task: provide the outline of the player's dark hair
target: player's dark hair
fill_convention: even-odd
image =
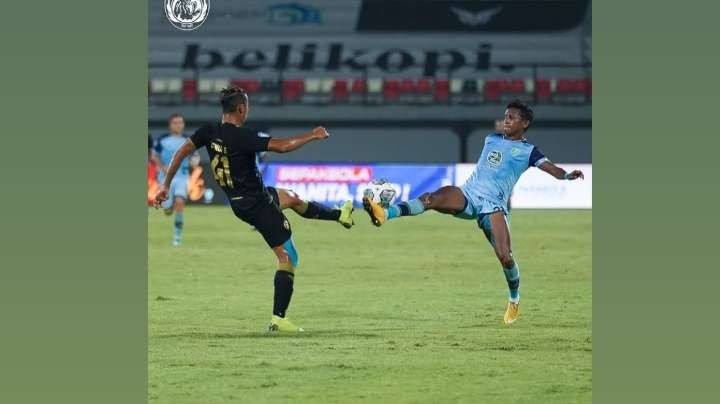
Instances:
[[[247,94],[243,88],[235,86],[229,86],[229,87],[222,89],[220,93],[220,102],[222,109],[224,113],[231,113],[237,110],[238,105],[247,105],[248,99]]]
[[[168,122],[170,122],[174,119],[179,117],[184,119],[182,115],[178,113],[174,113],[170,115],[168,119]]]
[[[534,116],[534,112],[530,106],[526,103],[517,99],[507,104],[506,109],[510,109],[511,108],[519,110],[520,115],[523,119],[528,121],[528,130],[532,123]]]

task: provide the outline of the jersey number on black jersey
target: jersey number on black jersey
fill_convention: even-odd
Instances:
[[[211,162],[211,168],[214,175],[215,179],[221,187],[226,187],[233,188],[233,183],[231,175],[229,160],[227,154],[223,153],[224,148],[218,147],[222,152],[215,154],[215,155]]]

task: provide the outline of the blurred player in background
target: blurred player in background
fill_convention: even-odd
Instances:
[[[163,203],[162,207],[168,216],[175,213],[174,228],[173,245],[177,246],[181,245],[184,222],[184,211],[185,205],[188,195],[188,184],[191,165],[197,166],[197,159],[190,159],[182,162],[177,174],[169,185],[169,198]],[[184,144],[188,138],[184,133],[185,125],[184,118],[178,114],[174,114],[169,117],[168,123],[169,133],[165,134],[158,138],[155,144],[153,158],[156,164],[158,172],[158,182],[162,183],[164,180],[173,156],[180,148]]]
[[[560,180],[573,180],[584,177],[582,172],[578,170],[567,172],[547,159],[537,147],[528,142],[524,135],[533,121],[534,113],[528,105],[520,101],[512,101],[506,108],[501,132],[491,133],[486,137],[484,146],[474,171],[462,187],[445,186],[431,193],[425,193],[416,199],[392,205],[385,209],[368,198],[363,198],[363,204],[374,225],[380,226],[388,220],[403,216],[419,215],[427,210],[433,210],[465,219],[474,219],[485,234],[501,264],[509,289],[509,301],[503,320],[507,325],[516,321],[519,315],[519,295],[520,273],[519,268],[513,256],[509,228],[506,218],[508,210],[507,204],[509,196],[522,173],[533,165]]]
[[[341,209],[332,209],[314,202],[306,202],[289,190],[265,187],[257,165],[257,153],[266,151],[285,153],[297,150],[311,141],[327,139],[329,135],[324,128],[318,127],[307,133],[284,139],[275,139],[264,133],[244,126],[249,110],[248,96],[242,88],[230,87],[221,91],[220,100],[223,113],[221,122],[207,124],[198,129],[179,149],[172,159],[166,177],[155,198],[156,207],[169,198],[173,179],[184,159],[198,148],[206,147],[211,160],[211,166],[215,179],[225,192],[235,216],[254,227],[263,237],[277,257],[278,265],[274,280],[275,287],[273,313],[268,331],[296,332],[302,330],[285,317],[293,292],[294,274],[300,260],[292,238],[291,225],[281,210],[290,208],[303,217],[313,219],[336,221],[348,229],[354,224],[351,215],[353,210],[352,201],[346,201]]]

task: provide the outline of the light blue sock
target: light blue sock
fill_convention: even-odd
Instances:
[[[394,204],[389,206],[386,210],[386,215],[388,219],[392,219],[400,216],[401,215],[401,211],[397,204]]]
[[[510,292],[510,300],[514,302],[518,302],[520,297],[519,295],[520,275],[520,270],[516,262],[512,268],[508,269],[502,268],[507,281]]]
[[[287,252],[290,258],[293,268],[297,268],[299,264],[299,255],[292,239],[293,238],[289,238],[283,245],[283,246]]]
[[[418,215],[424,212],[425,210],[423,203],[418,198],[407,201],[408,202],[403,202],[389,206],[386,210],[387,218],[390,219],[403,216],[411,216]]]
[[[182,213],[176,213],[175,215],[174,228],[174,237],[177,241],[181,239],[184,221],[184,214]]]

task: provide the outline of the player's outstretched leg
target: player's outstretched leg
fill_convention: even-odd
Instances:
[[[488,237],[502,266],[509,290],[509,301],[503,319],[506,324],[510,324],[516,321],[519,316],[519,304],[520,296],[519,292],[520,280],[520,270],[512,255],[511,240],[505,214],[501,211],[489,214],[483,218],[480,224]]]
[[[349,230],[354,224],[352,214],[354,209],[351,201],[346,201],[340,209],[333,209],[316,202],[302,200],[296,193],[290,190],[278,188],[276,190],[279,198],[279,202],[281,209],[291,208],[302,217],[310,219],[336,221]]]
[[[382,207],[368,198],[363,198],[363,204],[365,209],[370,216],[371,220],[374,225],[379,227],[388,220],[404,216],[413,216],[421,214],[427,210],[435,210],[442,213],[451,214],[456,214],[464,209],[466,204],[466,199],[460,188],[453,186],[445,186],[431,193],[426,193],[415,199],[391,205],[386,209]]]
[[[299,259],[297,252],[291,237],[283,245],[272,248],[278,259],[278,269],[275,274],[274,281],[274,291],[273,314],[267,331],[274,332],[300,332],[305,331],[301,328],[296,326],[285,316],[293,293],[294,275],[295,268],[297,267]]]

